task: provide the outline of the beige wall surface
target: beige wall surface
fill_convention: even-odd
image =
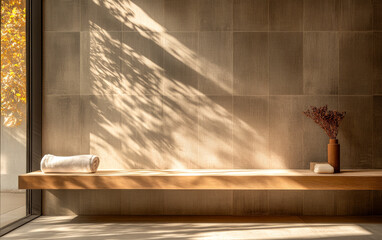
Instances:
[[[43,152],[59,155],[96,154],[100,156],[102,169],[121,168],[308,168],[311,161],[326,161],[326,147],[328,139],[324,132],[301,112],[311,105],[325,105],[348,113],[341,126],[339,137],[343,168],[382,168],[382,7],[382,0],[122,0],[44,0],[43,130]],[[371,214],[373,203],[382,196],[375,192],[245,192],[163,192],[137,191],[136,198],[146,198],[147,204],[153,207],[153,213],[187,213],[194,206],[199,212],[216,213],[209,206],[208,198],[221,213],[252,213],[259,209],[270,214],[295,214],[323,212],[333,214],[352,214],[360,202],[369,206],[358,214]],[[108,196],[106,192],[47,191],[45,195],[45,213],[50,215],[56,200],[64,201],[78,195],[83,201]],[[195,198],[185,202],[184,208],[173,203],[175,199],[189,195]],[[134,197],[119,191],[112,191],[121,202]],[[128,214],[133,205],[108,213]],[[82,208],[80,203],[77,213],[93,212],[91,207]],[[316,202],[317,195],[333,205],[328,206]],[[293,202],[294,207],[280,206],[280,200]],[[200,198],[207,203],[199,208],[194,205]],[[165,203],[159,211],[154,197]],[[231,204],[213,200],[221,196]],[[105,205],[105,210],[120,203]]]

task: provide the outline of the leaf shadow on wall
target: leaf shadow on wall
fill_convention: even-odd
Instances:
[[[269,168],[268,119],[267,98],[261,97],[253,98],[256,103],[264,107],[264,111],[255,113],[266,116],[258,119],[247,118],[234,107],[235,101],[232,88],[232,70],[218,66],[198,52],[198,37],[195,44],[188,42],[193,36],[178,36],[183,42],[173,36],[132,1],[122,0],[94,1],[87,7],[95,9],[99,12],[108,13],[108,17],[118,20],[123,26],[124,32],[107,31],[102,28],[104,24],[95,17],[89,16],[89,32],[81,32],[81,46],[82,56],[90,56],[81,60],[81,95],[82,127],[81,152],[97,154],[102,158],[100,168],[221,168],[225,169],[236,168]],[[282,157],[277,159],[282,166]]]

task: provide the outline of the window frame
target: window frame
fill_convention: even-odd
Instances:
[[[27,87],[27,115],[26,119],[27,123],[26,162],[26,166],[27,172],[35,171],[40,169],[40,162],[42,155],[42,44],[43,40],[42,31],[42,0],[26,0],[26,73],[27,77],[26,81]],[[26,190],[26,216],[6,226],[0,228],[0,237],[19,227],[40,216],[42,212],[42,190]]]

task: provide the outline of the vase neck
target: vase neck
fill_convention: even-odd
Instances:
[[[338,140],[336,139],[330,139],[329,142],[331,144],[337,144],[338,142]]]

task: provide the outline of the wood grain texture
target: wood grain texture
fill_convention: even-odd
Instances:
[[[269,119],[269,111],[268,113],[269,103],[268,98],[263,96],[236,96],[232,99],[234,103],[233,107],[234,111],[233,130],[233,168],[240,169],[262,169],[269,168],[270,161],[269,160],[269,129],[268,125]]]
[[[269,191],[264,190],[258,191],[245,190],[243,191],[233,191],[233,215],[246,216],[264,215],[268,214],[269,198],[268,199]]]
[[[335,210],[335,191],[304,191],[303,196],[303,215],[314,216],[322,216],[335,215],[336,211]]]
[[[80,31],[80,15],[81,17],[80,8],[80,0],[45,0],[44,3],[43,13],[44,15],[44,31]]]
[[[268,0],[233,0],[233,27],[234,31],[268,31],[268,8],[269,4]]]
[[[19,188],[22,189],[183,189],[238,190],[242,189],[263,190],[283,190],[281,189],[296,190],[382,190],[382,170],[354,170],[344,171],[338,174],[322,175],[318,175],[307,170],[204,170],[142,170],[100,171],[94,174],[44,174],[40,172],[19,175]]]
[[[299,95],[303,93],[303,32],[274,32],[269,34],[269,93],[272,95]]]
[[[303,26],[303,0],[269,0],[269,29],[272,31],[301,31]]]
[[[165,204],[164,199],[165,191],[151,190],[121,190],[121,214],[124,215],[164,215],[164,208]]]
[[[373,168],[382,168],[382,96],[373,96],[373,149],[373,157],[372,162]]]
[[[42,195],[43,205],[43,209],[42,214],[46,216],[52,216],[63,215],[67,216],[72,215],[80,215],[80,192],[82,191],[76,190],[44,190]]]
[[[313,31],[327,31],[338,30],[339,22],[339,16],[340,0],[319,0],[321,1],[313,0],[304,0],[304,30]]]
[[[204,31],[227,31],[232,30],[233,14],[233,0],[199,0],[199,30]]]
[[[80,191],[80,215],[121,215],[121,190],[106,190],[88,190]]]
[[[366,215],[371,215],[373,207],[372,206],[372,191],[336,191],[335,193],[336,211],[336,215],[351,215],[355,216]]]
[[[382,32],[374,32],[373,35],[373,94],[376,95],[382,95]]]
[[[339,96],[339,109],[347,111],[347,115],[341,124],[341,129],[338,136],[341,146],[341,166],[344,168],[373,168],[372,163],[372,147],[373,143],[372,141],[373,131],[372,127],[373,123],[373,100],[371,96]]]
[[[76,95],[71,96],[47,96],[44,98],[43,109],[43,119],[42,123],[43,127],[42,140],[43,144],[41,149],[43,154],[67,155],[74,155],[80,153],[81,139],[81,135],[79,134],[81,130],[80,123],[80,96]],[[72,144],[67,144],[69,142]]]
[[[270,168],[291,168],[289,169],[303,168],[303,129],[300,124],[304,121],[304,116],[300,113],[305,109],[301,106],[303,101],[302,96],[271,96],[269,102],[269,142],[273,144],[269,144],[270,158]]]
[[[339,51],[339,95],[370,95],[372,92],[373,68],[373,34],[370,32],[343,32],[340,34]]]
[[[81,31],[95,31],[94,26],[98,26],[102,29],[108,31],[122,31],[122,22],[110,13],[110,9],[107,8],[107,6],[99,4],[91,0],[81,0],[81,13],[80,17],[81,21]]]
[[[304,83],[304,93],[310,95],[332,95],[338,93],[338,74],[339,60],[338,62],[339,54],[339,39],[337,33],[329,32],[305,32],[304,35],[303,63],[304,67],[303,69]]]
[[[165,21],[164,27],[171,31],[198,31],[198,2],[193,0],[164,0],[164,23]]]
[[[373,0],[373,29],[376,30],[382,30],[382,0]]]
[[[166,215],[232,215],[232,191],[201,191],[179,190],[177,191],[164,191],[164,200],[165,204],[164,213]]]
[[[80,78],[80,32],[45,32],[43,37],[44,45],[43,57],[44,61],[43,70],[43,95],[76,95],[80,93],[80,81],[77,80]]]
[[[269,90],[268,56],[269,49],[268,48],[268,33],[240,32],[235,32],[233,36],[233,66],[234,84],[233,82],[234,93],[238,95],[267,95]]]
[[[340,26],[340,30],[361,31],[366,31],[372,29],[373,21],[373,11],[372,0],[341,0]]]
[[[206,95],[231,95],[233,80],[233,32],[213,31],[199,32],[199,47],[198,58],[203,59],[200,64],[208,64],[213,63],[220,68],[201,68],[199,72],[199,93]],[[210,80],[214,78],[214,82]]]
[[[284,190],[280,191],[269,191],[269,214],[278,216],[283,215],[302,215],[303,211],[303,192],[301,191],[297,191]]]

